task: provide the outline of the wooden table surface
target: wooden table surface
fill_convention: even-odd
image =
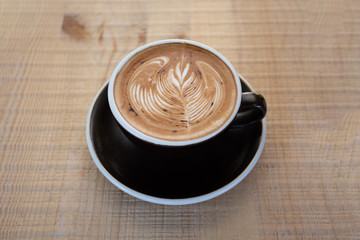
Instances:
[[[360,0],[278,1],[229,0],[205,1],[153,0],[149,1],[81,0],[74,1],[2,0],[0,6],[0,239],[250,239],[360,239]],[[209,45],[223,53],[252,85],[266,97],[268,105],[267,125],[268,132],[264,151],[257,165],[245,180],[223,195],[203,203],[184,206],[165,206],[148,203],[134,198],[116,188],[99,172],[91,158],[86,144],[85,127],[87,113],[94,96],[107,79],[118,62],[133,49],[145,43],[168,38],[183,38],[198,41]]]

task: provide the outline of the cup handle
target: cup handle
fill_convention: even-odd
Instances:
[[[242,95],[241,105],[239,110],[233,121],[230,126],[230,128],[239,128],[244,127],[256,122],[260,121],[265,117],[267,109],[266,104],[265,98],[260,94],[255,92],[243,92]]]

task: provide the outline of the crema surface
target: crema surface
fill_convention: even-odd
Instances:
[[[182,141],[196,139],[207,135],[219,129],[231,116],[235,109],[238,94],[234,76],[226,64],[214,54],[202,48],[184,43],[170,43],[151,47],[133,56],[123,67],[117,75],[114,86],[114,95],[116,105],[124,119],[137,130],[149,136],[165,140],[176,141]]]

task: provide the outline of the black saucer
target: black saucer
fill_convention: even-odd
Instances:
[[[182,199],[196,197],[216,191],[233,182],[246,170],[243,179],[255,164],[261,152],[264,139],[264,131],[265,121],[255,123],[240,129],[228,129],[209,141],[194,146],[178,148],[168,148],[155,146],[136,139],[128,134],[117,122],[113,116],[108,104],[106,85],[98,95],[89,114],[88,123],[88,142],[90,151],[98,167],[108,179],[114,183],[116,180],[129,189],[152,197],[170,199]],[[242,92],[252,91],[242,80]],[[99,168],[100,163],[110,175],[108,176]]]

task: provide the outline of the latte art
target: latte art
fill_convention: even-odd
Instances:
[[[142,64],[134,73],[131,77],[128,83],[128,87],[129,101],[132,108],[138,115],[147,120],[162,124],[166,127],[181,128],[190,128],[195,125],[207,120],[211,115],[221,104],[223,92],[221,76],[208,63],[201,61],[197,61],[191,67],[189,60],[185,56],[181,56],[180,60],[167,68],[170,63],[168,57],[164,56],[152,59]]]
[[[171,141],[184,141],[198,138],[208,135],[221,127],[232,115],[237,104],[237,87],[233,73],[222,60],[211,52],[199,47],[183,43],[173,43],[163,45],[153,46],[135,54],[122,66],[115,79],[113,90],[115,103],[121,115],[133,128],[142,133],[155,138]]]

